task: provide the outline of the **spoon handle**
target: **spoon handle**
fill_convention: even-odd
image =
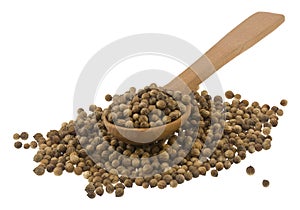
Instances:
[[[202,56],[197,60],[189,67],[178,76],[165,86],[165,88],[169,89],[185,91],[187,85],[191,90],[198,90],[199,84],[205,80],[220,68],[240,54],[248,49],[258,42],[273,31],[280,25],[284,22],[284,16],[280,14],[269,13],[265,12],[257,12],[249,17],[237,26],[231,31],[227,34],[218,42]]]

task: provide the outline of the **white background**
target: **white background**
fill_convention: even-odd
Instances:
[[[30,1],[12,1],[0,1],[0,93],[1,97],[0,138],[0,209],[47,209],[60,208],[77,209],[81,208],[94,209],[104,208],[115,209],[141,208],[145,209],[164,208],[173,209],[188,208],[199,209],[212,208],[233,209],[274,208],[299,209],[299,177],[298,154],[300,143],[298,131],[299,109],[299,78],[297,74],[299,70],[299,22],[300,16],[296,1],[253,0],[249,1],[234,0],[210,1],[155,1],[111,1],[104,3],[97,1]],[[176,36],[189,42],[204,52],[241,21],[256,11],[266,11],[280,13],[286,15],[286,22],[274,32],[255,46],[221,69],[218,74],[223,86],[224,90],[231,89],[242,94],[247,100],[278,105],[282,98],[287,98],[290,104],[284,109],[285,115],[279,120],[279,126],[272,130],[273,142],[271,150],[248,155],[246,160],[227,171],[222,171],[217,179],[207,176],[184,183],[175,189],[169,188],[164,190],[154,189],[145,190],[140,187],[126,189],[124,197],[119,198],[106,194],[93,200],[87,199],[84,190],[87,181],[72,174],[56,177],[51,173],[38,178],[31,170],[36,166],[32,159],[36,151],[30,150],[15,150],[13,146],[12,134],[16,132],[27,131],[32,135],[36,132],[46,133],[49,129],[59,129],[61,123],[72,119],[72,108],[74,89],[78,78],[84,66],[93,55],[104,46],[123,37],[140,33],[162,33]],[[256,168],[255,176],[246,176],[245,169],[250,164]],[[262,179],[269,179],[271,183],[270,188],[262,188],[261,183]],[[110,92],[119,84],[109,81],[111,88],[103,92]]]

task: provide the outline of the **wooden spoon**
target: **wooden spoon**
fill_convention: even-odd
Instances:
[[[257,12],[246,19],[226,35],[209,50],[189,67],[164,87],[170,90],[178,90],[188,94],[191,91],[196,91],[201,83],[224,65],[243,52],[251,47],[274,30],[284,22],[284,16],[280,14],[269,13],[265,12]],[[105,113],[103,116],[103,120],[108,132],[117,137],[118,139],[130,144],[138,145],[151,143],[157,140],[166,138],[171,134],[180,128],[181,124],[185,122],[189,116],[191,111],[191,107],[187,105],[187,111],[178,119],[165,125],[149,128],[127,128],[111,124],[106,118]]]

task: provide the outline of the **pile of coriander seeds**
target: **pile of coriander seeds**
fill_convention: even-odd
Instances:
[[[159,126],[170,123],[181,117],[186,111],[186,107],[190,102],[191,99],[189,95],[184,95],[179,91],[169,91],[157,86],[156,84],[152,84],[136,92],[136,88],[132,87],[128,91],[121,95],[115,95],[114,97],[108,96],[106,98],[108,101],[113,100],[112,104],[108,107],[107,112],[107,118],[109,122],[119,126],[130,128],[146,128]]]
[[[134,185],[150,188],[156,187],[163,189],[169,186],[174,188],[178,185],[197,177],[209,174],[215,178],[223,170],[227,170],[234,164],[238,164],[250,154],[271,148],[272,139],[270,135],[272,128],[278,125],[279,116],[283,116],[283,110],[276,106],[271,107],[266,104],[261,105],[257,102],[250,103],[239,95],[229,91],[225,92],[226,101],[220,96],[211,97],[207,91],[194,92],[186,96],[177,92],[175,97],[175,93],[167,93],[155,86],[151,88],[147,87],[139,91],[132,88],[122,96],[106,97],[107,101],[114,100],[108,110],[91,104],[89,112],[79,109],[77,120],[63,123],[59,130],[50,130],[45,137],[40,132],[33,136],[38,145],[38,150],[33,159],[38,165],[33,171],[38,175],[43,175],[46,171],[57,176],[67,173],[73,173],[77,175],[81,175],[88,180],[85,190],[89,198],[114,193],[116,197],[123,196],[125,188],[130,188]],[[126,127],[153,127],[168,123],[183,115],[185,103],[192,103],[191,115],[181,127],[167,138],[147,145],[138,146],[125,143],[108,133],[102,120],[103,115],[107,114],[112,123]],[[281,100],[281,106],[287,105],[287,100]],[[129,102],[124,101],[121,97],[125,97]]]

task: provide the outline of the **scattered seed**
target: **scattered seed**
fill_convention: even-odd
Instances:
[[[23,147],[25,148],[23,149],[29,149],[30,148],[30,144],[26,143],[25,143]]]
[[[31,141],[30,146],[32,149],[38,148],[37,147],[38,145],[36,141]]]
[[[20,134],[20,138],[23,140],[27,140],[29,136],[27,132],[23,132]]]
[[[249,175],[254,175],[255,171],[255,168],[251,166],[250,166],[246,168],[246,173]]]
[[[22,142],[18,141],[14,143],[14,147],[18,149],[20,149],[22,146]]]
[[[229,90],[230,91],[226,91],[225,94],[226,98],[228,99],[232,99],[234,97],[234,93],[233,92]]]
[[[17,133],[16,132],[13,136],[13,139],[16,140],[20,139],[20,135]]]
[[[38,148],[33,160],[39,164],[33,171],[38,175],[43,175],[46,171],[55,175],[60,176],[65,171],[83,176],[89,183],[85,189],[89,198],[93,198],[97,195],[102,196],[105,191],[118,197],[123,196],[125,187],[130,188],[134,183],[138,186],[163,189],[170,185],[173,189],[179,184],[210,172],[213,177],[217,177],[220,170],[229,169],[235,163],[239,163],[246,158],[246,152],[252,153],[270,149],[272,140],[271,133],[272,128],[278,125],[279,116],[283,115],[283,110],[275,106],[261,105],[257,102],[250,103],[245,99],[241,101],[241,95],[228,90],[225,94],[226,98],[233,100],[224,102],[221,96],[211,97],[207,91],[195,92],[187,96],[177,91],[166,91],[152,84],[138,91],[134,87],[123,95],[113,96],[106,96],[106,100],[113,101],[108,109],[103,110],[95,105],[90,105],[88,114],[82,109],[78,109],[78,118],[74,121],[64,122],[59,130],[50,130],[45,137],[39,133],[34,135],[35,141],[24,144],[24,147]],[[190,103],[197,106],[192,109],[190,117],[179,130],[166,139],[144,146],[133,146],[120,141],[107,132],[101,118],[105,114],[109,121],[128,128],[153,127],[169,123],[177,119],[186,111],[186,106]],[[17,149],[23,147],[22,142],[16,141],[14,145]],[[252,166],[246,169],[247,174],[255,174]],[[281,102],[282,107],[288,102]],[[12,137],[17,140],[17,134]]]
[[[286,99],[282,99],[280,103],[282,106],[287,106],[288,102]]]
[[[109,102],[110,101],[112,100],[112,96],[109,94],[108,93],[105,97],[105,100]]]
[[[263,187],[269,187],[270,183],[268,180],[263,180],[262,183]]]

